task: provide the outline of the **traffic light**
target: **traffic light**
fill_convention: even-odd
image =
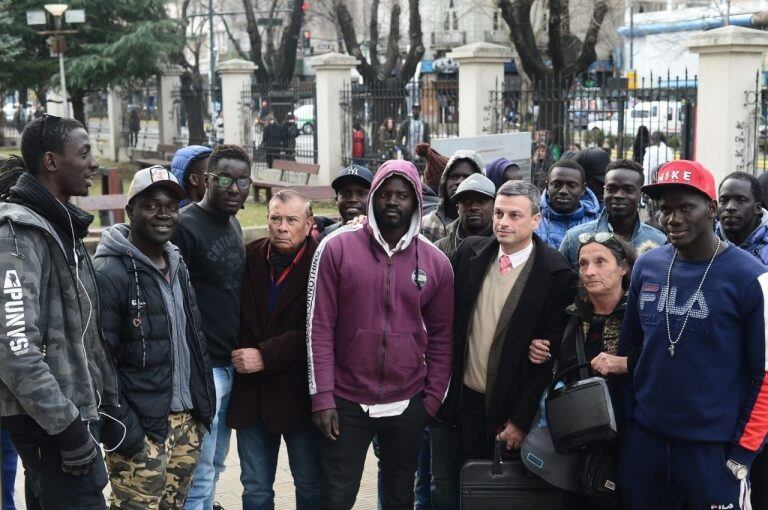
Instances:
[[[305,1],[304,3],[303,1],[301,8],[303,12],[307,12],[309,8],[309,3]]]

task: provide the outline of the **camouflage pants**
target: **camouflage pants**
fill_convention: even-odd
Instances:
[[[148,510],[181,509],[186,498],[200,451],[204,431],[202,426],[189,412],[173,413],[169,416],[169,434],[164,443],[158,443],[145,437],[145,446],[143,450],[130,459],[113,452],[106,453],[106,459],[112,490],[109,500],[110,509]]]

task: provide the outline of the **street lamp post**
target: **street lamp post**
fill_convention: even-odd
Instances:
[[[59,66],[61,92],[63,100],[65,117],[71,117],[69,106],[64,63],[64,54],[63,35],[54,35],[57,39],[57,43]],[[68,8],[68,4],[47,4],[43,7],[54,17],[55,31],[60,33],[62,26],[62,17]]]
[[[54,31],[39,31],[38,34],[52,37],[53,41],[52,47],[57,55],[59,62],[60,85],[63,101],[64,117],[71,117],[71,112],[69,106],[64,61],[64,53],[65,49],[64,36],[68,34],[76,34],[77,30],[63,30],[63,21],[66,12],[66,19],[67,24],[81,23],[85,21],[85,14],[83,10],[70,10],[68,4],[45,4],[44,8],[54,19]],[[44,11],[27,11],[27,25],[44,25],[47,23]]]

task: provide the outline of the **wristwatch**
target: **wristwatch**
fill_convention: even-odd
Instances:
[[[748,473],[748,469],[746,465],[741,464],[729,459],[726,463],[726,465],[733,475],[737,480],[743,480],[747,477]]]

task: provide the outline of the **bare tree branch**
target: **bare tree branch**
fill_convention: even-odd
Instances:
[[[549,27],[548,42],[549,54],[555,74],[564,67],[564,58],[562,44],[562,36],[561,32],[563,11],[567,11],[568,7],[568,0],[548,0],[549,10]]]
[[[582,45],[580,54],[574,62],[565,68],[564,75],[571,75],[584,71],[590,64],[596,60],[596,56],[595,47],[597,43],[599,32],[609,8],[607,0],[598,0],[593,10],[593,14]]]
[[[262,41],[257,22],[253,6],[250,0],[241,0],[245,11],[247,27],[247,31],[250,43],[250,60],[258,66],[256,72],[258,82],[265,83],[270,79],[262,57]]]
[[[403,81],[407,81],[411,79],[415,73],[418,64],[424,55],[425,49],[423,44],[421,19],[419,11],[419,0],[409,0],[409,51],[402,65],[398,78]]]
[[[361,62],[357,67],[364,80],[368,83],[373,83],[376,78],[376,71],[365,57],[358,42],[354,27],[354,21],[343,0],[334,0],[334,7],[347,51],[347,53],[353,56]]]
[[[524,71],[532,80],[548,75],[552,72],[543,61],[536,45],[535,36],[531,27],[530,14],[533,0],[497,0],[497,5],[501,10],[502,16],[510,30],[510,36],[520,59]]]
[[[296,54],[298,46],[298,39],[304,19],[303,0],[292,0],[292,5],[290,17],[288,25],[283,31],[279,50],[280,62],[276,67],[274,74],[277,82],[287,82],[292,78],[296,61]]]
[[[399,50],[400,32],[400,16],[401,10],[399,0],[393,4],[391,10],[389,35],[387,44],[386,59],[383,66],[379,66],[381,74],[385,77],[389,77],[399,61],[400,54]]]
[[[275,57],[274,30],[273,21],[275,18],[275,12],[278,6],[278,0],[272,0],[272,2],[269,10],[268,19],[269,22],[266,29],[266,49],[264,57],[265,64],[267,65],[271,75],[272,71],[275,67]]]
[[[369,25],[369,33],[370,37],[369,44],[369,51],[370,61],[372,65],[377,67],[379,64],[378,48],[379,40],[378,13],[379,9],[380,0],[372,0],[371,11],[371,19]]]
[[[248,59],[248,55],[245,54],[239,41],[233,35],[226,20],[226,16],[220,16],[220,18],[227,34],[228,38],[232,43],[239,57],[246,60]]]
[[[572,35],[570,28],[569,0],[547,0],[547,7],[549,15],[548,26],[549,35],[547,49],[552,63],[551,67],[545,63],[542,54],[538,48],[530,17],[533,0],[496,0],[497,6],[501,9],[502,15],[510,30],[510,37],[516,49],[522,68],[531,80],[541,80],[552,76],[570,78],[583,71],[596,59],[595,47],[602,24],[609,9],[608,0],[596,0],[593,8],[591,20],[583,41]]]

